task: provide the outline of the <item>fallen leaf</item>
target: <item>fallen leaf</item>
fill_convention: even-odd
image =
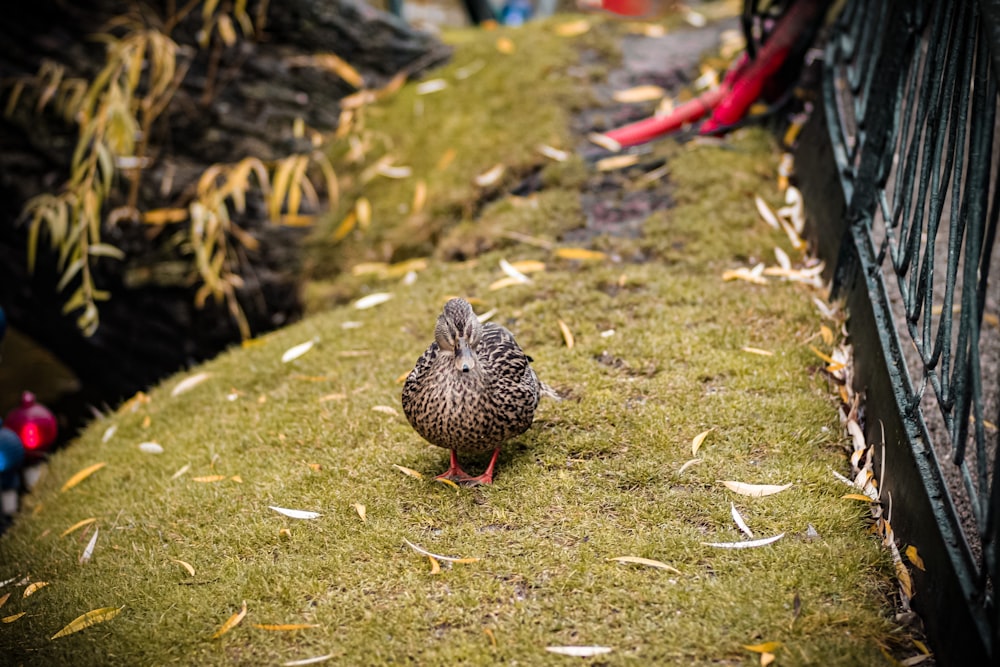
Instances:
[[[252,624],[252,627],[267,631],[293,631],[312,628],[321,627],[317,624]]]
[[[593,132],[587,135],[589,141],[611,152],[618,152],[622,150],[622,145],[616,140],[607,135]]]
[[[894,562],[897,578],[899,582],[901,591],[908,599],[912,599],[914,595],[912,579],[904,563],[903,563],[901,559]]]
[[[774,247],[774,253],[780,267],[789,272],[792,268],[790,259],[785,251],[779,247]]]
[[[853,493],[849,493],[840,497],[844,499],[856,500],[864,502],[873,502],[873,499],[868,496],[863,494]]]
[[[506,168],[502,163],[498,163],[488,170],[476,176],[474,179],[475,184],[480,187],[487,187],[496,184],[500,179],[504,173]]]
[[[346,215],[334,231],[332,235],[332,241],[335,243],[344,239],[355,227],[357,223],[357,210],[352,208]]]
[[[372,208],[369,200],[365,197],[359,197],[355,204],[354,211],[356,212],[358,226],[363,230],[367,229],[370,225],[372,216]]]
[[[426,556],[432,557],[440,561],[445,561],[455,563],[469,563],[478,562],[480,558],[467,558],[443,556],[442,555],[434,554],[411,542],[403,537],[403,541],[416,552]]]
[[[195,570],[193,566],[185,561],[180,560],[176,559],[171,559],[171,561],[180,565],[188,572],[191,577],[195,576]]]
[[[604,260],[608,257],[604,252],[572,247],[563,247],[556,249],[554,253],[556,257],[569,260],[594,261]]]
[[[917,548],[913,545],[908,545],[905,551],[907,557],[910,562],[921,571],[925,571],[924,563],[921,557],[919,556]]]
[[[320,663],[331,659],[335,656],[332,652],[324,655],[298,660],[289,661],[282,663],[283,667],[300,667]]]
[[[635,103],[652,101],[662,99],[667,92],[659,86],[653,85],[643,85],[623,90],[615,91],[612,96],[615,101],[621,103]]]
[[[303,510],[291,509],[275,506],[267,506],[271,509],[281,514],[290,518],[306,520],[318,518],[322,515],[318,512]]]
[[[366,515],[366,508],[364,504],[359,503],[355,503],[351,505],[355,510],[363,522],[367,522]]]
[[[392,464],[394,468],[395,468],[407,475],[419,479],[423,479],[423,475],[419,472],[410,468],[409,468],[395,464]]]
[[[159,444],[155,442],[143,442],[138,445],[139,450],[145,453],[152,454],[162,454],[164,451],[163,447]]]
[[[346,399],[347,395],[343,393],[335,392],[319,397],[318,402],[322,403],[337,400],[337,401]]]
[[[64,537],[79,529],[96,521],[96,517],[91,517],[77,522],[65,530],[60,534],[60,537]]]
[[[499,261],[499,265],[502,271],[509,277],[522,283],[530,283],[531,279],[526,275],[511,264],[506,259],[502,258]]]
[[[538,272],[542,272],[546,270],[546,266],[543,262],[536,260],[521,260],[510,263],[510,265],[515,269],[523,274]]]
[[[683,473],[686,469],[703,461],[703,459],[699,458],[695,458],[686,462],[678,469],[677,474],[679,475]]]
[[[436,558],[432,556],[428,556],[431,567],[430,575],[438,575],[441,571],[440,563]]]
[[[640,557],[628,556],[619,556],[621,557],[608,558],[607,561],[614,561],[622,563],[629,563],[643,565],[656,568],[663,569],[678,575],[683,574],[674,567],[660,561]]]
[[[399,412],[394,408],[390,406],[384,405],[376,405],[371,408],[372,412],[373,411],[379,412],[393,416],[398,416]]]
[[[193,477],[192,481],[200,483],[212,483],[221,481],[227,478],[225,475],[210,475],[206,476]]]
[[[374,293],[361,298],[354,302],[354,308],[361,310],[368,309],[386,302],[393,298],[393,294],[384,292],[380,293]]]
[[[576,20],[560,23],[553,27],[555,34],[564,37],[572,37],[581,35],[589,31],[591,26],[590,22],[585,19]]]
[[[572,349],[574,346],[574,337],[568,326],[560,318],[558,324],[565,342],[568,349]]]
[[[569,154],[565,151],[558,149],[548,145],[539,145],[535,149],[542,155],[558,162],[564,162],[569,158]]]
[[[600,646],[549,646],[545,649],[552,653],[576,657],[591,657],[610,653],[613,649],[608,647]]]
[[[0,620],[0,622],[7,623],[11,623],[16,621],[27,613],[22,611],[22,612],[12,615],[4,617]]]
[[[117,424],[112,424],[105,430],[103,434],[101,439],[102,443],[107,443],[114,435],[117,430]]]
[[[453,488],[457,491],[461,490],[457,483],[452,480],[444,478],[436,477],[435,476],[434,481],[438,483],[444,484]]]
[[[242,484],[243,480],[241,476],[239,475],[234,475],[230,477],[231,481]]]
[[[87,546],[78,560],[79,564],[86,564],[91,559],[97,540],[99,533],[99,528],[95,527],[95,530]]]
[[[701,545],[719,548],[739,549],[746,548],[753,548],[768,545],[784,537],[784,533],[782,533],[771,537],[750,541],[719,543],[710,543],[702,542]]]
[[[314,339],[295,345],[284,352],[281,358],[282,363],[288,363],[303,356],[305,354],[310,351],[316,342],[318,342],[318,338],[314,338]]]
[[[699,449],[702,444],[707,437],[713,429],[708,429],[695,436],[692,440],[691,446],[692,456],[696,456]]]
[[[772,641],[753,645],[743,645],[743,648],[756,653],[772,653],[783,646],[783,643],[779,641]]]
[[[60,490],[64,492],[74,487],[91,475],[108,464],[105,462],[100,462],[87,467],[79,471],[64,483]]]
[[[640,157],[638,154],[626,154],[613,156],[601,159],[596,162],[595,166],[598,171],[611,171],[626,168],[638,164]]]
[[[421,82],[415,88],[416,95],[425,95],[444,90],[448,85],[447,81],[441,78],[437,78]]]
[[[190,470],[191,465],[190,463],[183,466],[179,469],[171,476],[170,480],[175,480],[185,474]]]
[[[12,594],[8,592],[1,597],[0,598],[0,608],[2,608],[6,603]]]
[[[741,280],[755,284],[764,285],[768,284],[767,280],[761,276],[763,269],[759,273],[745,267],[741,267],[737,269],[724,271],[721,278],[726,282],[736,280]]]
[[[22,597],[25,598],[29,597],[42,588],[48,585],[48,582],[42,581],[32,583],[27,586],[24,591]]]
[[[741,348],[742,351],[752,354],[763,356],[772,356],[775,354],[773,352],[759,348],[746,346]]]
[[[781,485],[765,485],[751,484],[735,481],[724,480],[720,482],[734,492],[742,495],[754,497],[761,497],[775,494],[783,491],[792,486],[792,483]]]
[[[217,639],[239,624],[243,619],[247,613],[247,606],[245,601],[243,601],[241,611],[234,613],[211,637],[211,639]]]
[[[509,287],[523,284],[525,282],[508,276],[497,280],[490,284],[488,288],[491,291],[495,291]]]
[[[496,47],[499,52],[506,55],[509,55],[515,52],[516,47],[513,41],[506,37],[499,37],[496,42]]]
[[[744,534],[753,539],[754,535],[745,522],[742,516],[737,509],[734,503],[731,502],[731,515],[738,527]]]
[[[193,388],[207,379],[211,376],[211,373],[205,372],[200,372],[186,378],[178,383],[171,391],[171,396],[175,397]]]

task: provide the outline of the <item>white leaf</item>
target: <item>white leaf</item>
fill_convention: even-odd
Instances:
[[[531,279],[526,275],[514,267],[505,259],[501,258],[499,262],[500,267],[507,276],[521,283],[530,283]]]
[[[137,445],[141,452],[152,454],[162,454],[164,451],[163,447],[159,444],[155,442],[144,442]]]
[[[578,657],[591,657],[610,653],[613,649],[609,647],[599,646],[550,646],[545,649],[552,653],[563,655]]]
[[[172,475],[170,479],[174,480],[180,477],[185,474],[190,470],[191,464],[189,463],[179,469]]]
[[[284,508],[276,506],[269,506],[269,508],[285,516],[296,519],[314,519],[321,516],[319,512]]]
[[[735,504],[731,502],[731,515],[740,530],[753,540],[754,535],[745,522],[743,518],[735,506]]]
[[[201,372],[186,378],[177,384],[171,392],[171,396],[175,397],[193,388],[205,380],[209,378],[211,374],[207,372]]]
[[[487,321],[493,317],[497,312],[495,308],[476,316],[481,323]]]
[[[320,663],[328,660],[334,657],[334,653],[329,653],[329,654],[298,660],[289,661],[282,663],[284,667],[300,667]]]
[[[787,271],[791,271],[791,263],[790,259],[785,251],[779,247],[775,247],[774,252],[776,259],[779,265],[783,269]]]
[[[783,491],[791,487],[792,483],[781,485],[765,485],[751,484],[735,481],[724,480],[720,482],[734,492],[743,495],[753,497],[761,497],[775,494]]]
[[[420,95],[424,95],[440,91],[446,88],[448,84],[446,80],[439,78],[433,79],[422,82],[416,86],[416,94]]]
[[[679,475],[683,473],[687,469],[692,466],[702,462],[704,460],[700,458],[695,458],[685,462],[678,470],[677,473]]]
[[[721,548],[736,549],[751,548],[769,545],[785,536],[783,533],[770,537],[751,541],[719,543],[710,543],[702,542],[701,545]]]
[[[87,546],[79,559],[79,564],[85,564],[91,559],[99,533],[99,528],[95,528],[94,532]]]
[[[398,416],[399,415],[398,411],[394,408],[390,406],[382,405],[376,405],[371,408],[374,411],[394,416]]]
[[[569,156],[567,152],[548,145],[539,145],[535,147],[537,151],[546,157],[559,162],[563,162],[567,160]]]
[[[780,225],[776,216],[764,200],[755,194],[755,202],[758,212],[768,225],[775,229],[781,229]]]
[[[393,298],[393,293],[374,293],[361,298],[354,302],[354,307],[357,309],[367,309],[381,304]]]
[[[113,437],[116,432],[118,427],[117,424],[111,424],[105,431],[101,438],[102,443],[106,443]]]
[[[363,322],[353,321],[346,321],[341,324],[341,328],[346,330],[359,328],[363,326]]]
[[[443,561],[461,563],[477,562],[480,558],[465,558],[444,556],[432,553],[415,544],[403,537],[403,541],[411,548],[418,553]]]
[[[313,338],[313,339],[294,346],[285,351],[280,359],[284,363],[288,363],[299,358],[311,350],[315,343],[318,342],[318,338]]]

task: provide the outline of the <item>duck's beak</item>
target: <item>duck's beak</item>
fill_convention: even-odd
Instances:
[[[475,356],[469,345],[467,340],[463,337],[459,337],[455,355],[456,368],[464,373],[468,373],[475,365]]]

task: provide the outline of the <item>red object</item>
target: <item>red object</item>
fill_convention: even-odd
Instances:
[[[27,391],[22,394],[21,404],[9,412],[3,422],[6,427],[14,431],[20,438],[28,455],[38,455],[44,452],[55,441],[58,429],[56,420],[52,412],[43,405],[37,403],[34,395]]]
[[[703,123],[699,134],[712,134],[738,122],[759,96],[769,78],[781,69],[796,43],[811,23],[821,17],[827,3],[822,0],[805,0],[793,4],[779,20],[768,40],[759,50],[755,59],[750,62],[744,54],[735,67],[730,69],[720,86],[678,107],[668,116],[650,118],[607,132],[606,135],[625,147],[645,142],[694,122],[710,112],[712,116]]]

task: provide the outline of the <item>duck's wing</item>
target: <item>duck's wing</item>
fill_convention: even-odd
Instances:
[[[517,343],[512,333],[502,326],[488,321],[483,328],[483,336],[478,348],[481,359],[491,377],[503,377],[515,382],[521,382],[526,376],[533,375],[529,365],[530,360]]]
[[[437,358],[440,351],[439,345],[434,341],[418,359],[414,367],[408,375],[404,385],[404,396],[421,384]]]

